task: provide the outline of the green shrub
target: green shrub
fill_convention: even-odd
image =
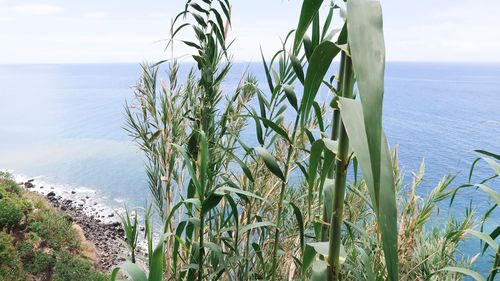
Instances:
[[[30,214],[28,218],[28,229],[47,241],[50,247],[57,251],[66,250],[71,252],[79,249],[80,245],[80,242],[72,226],[72,222],[68,221],[64,216],[45,206]]]
[[[63,253],[59,258],[54,270],[53,279],[55,281],[71,281],[75,280],[84,281],[106,281],[110,279],[108,277],[97,270],[92,266],[91,262],[82,258],[78,258],[74,257],[67,253]]]
[[[56,259],[50,255],[44,252],[38,251],[37,251],[32,264],[24,264],[26,271],[30,272],[30,273],[35,275],[39,273],[49,272],[54,265],[56,264]]]
[[[30,262],[34,259],[35,255],[35,250],[34,246],[30,243],[26,241],[23,241],[17,245],[17,251],[18,255],[22,262],[26,264],[26,263]]]
[[[34,246],[30,243],[26,241],[22,241],[17,247],[18,255],[22,262],[25,270],[31,274],[36,275],[40,273],[49,272],[56,262],[56,259],[52,256],[40,250],[36,250]]]
[[[24,215],[22,209],[20,208],[14,203],[7,199],[0,199],[0,230],[4,230],[10,231],[10,230],[18,228],[22,219]]]
[[[6,233],[0,230],[0,281],[18,281],[25,280],[25,275],[21,267],[21,264],[16,254],[15,248],[13,247],[11,237]]]

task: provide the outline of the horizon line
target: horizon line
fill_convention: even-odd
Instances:
[[[9,63],[4,63],[0,62],[0,66],[9,66],[48,65],[108,65],[117,64],[115,65],[124,64],[136,64],[140,65],[146,63],[156,63],[163,60],[145,60],[142,62],[133,61],[113,62],[41,62],[29,63],[25,62]],[[466,60],[461,61],[441,60],[431,60],[427,61],[423,60],[387,60],[386,63],[422,63],[433,64],[431,63],[446,64],[444,63],[451,64],[455,63],[458,64],[500,64],[500,61],[486,61],[480,60],[476,61]],[[261,64],[261,61],[243,60],[232,61],[233,64]],[[185,62],[180,62],[180,64],[194,64],[194,61],[183,61]]]

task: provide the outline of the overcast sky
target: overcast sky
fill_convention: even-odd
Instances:
[[[171,19],[183,6],[184,0],[0,0],[0,63],[81,63],[154,61],[165,58],[163,39],[167,37]],[[491,61],[500,62],[500,0],[423,0],[419,1],[401,0],[381,0],[384,13],[384,22],[388,61]],[[233,0],[233,21],[232,36],[237,39],[232,50],[236,61],[259,61],[259,45],[269,54],[278,48],[282,37],[296,26],[302,0]],[[180,54],[185,51],[179,47]]]

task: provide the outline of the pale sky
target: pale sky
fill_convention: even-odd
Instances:
[[[184,0],[0,0],[0,64],[31,63],[98,63],[154,61],[166,58],[163,39],[167,38],[171,19],[183,6]],[[451,61],[500,62],[500,0],[423,0],[419,1],[399,0],[381,0],[383,10],[388,61]],[[232,52],[236,61],[260,61],[259,45],[269,55],[280,47],[280,39],[290,30],[296,27],[302,1],[298,0],[233,0],[233,24],[231,34],[236,40]],[[176,52],[180,54],[187,51],[179,47]]]

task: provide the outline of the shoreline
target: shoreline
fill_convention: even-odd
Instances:
[[[124,240],[124,232],[117,216],[114,212],[112,213],[104,207],[100,206],[91,195],[73,190],[69,191],[56,190],[53,186],[50,187],[38,185],[35,179],[29,179],[25,181],[17,180],[18,184],[29,192],[37,194],[44,197],[48,203],[60,212],[70,216],[75,224],[79,226],[83,232],[85,239],[93,245],[95,249],[95,258],[94,263],[97,268],[104,272],[109,272],[126,260],[125,255],[127,252],[124,245],[120,240]]]

